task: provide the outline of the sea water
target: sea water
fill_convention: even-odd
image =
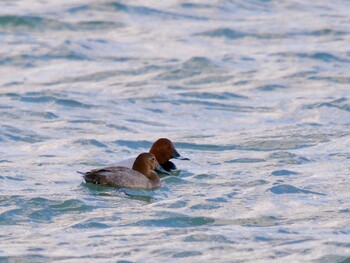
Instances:
[[[77,0],[73,1],[1,0],[0,8],[0,262],[197,262],[350,262],[350,40],[350,2],[343,0],[325,1],[287,1],[259,0],[191,1],[185,0],[151,1]],[[164,136],[172,140],[180,153],[192,161],[175,161],[179,170],[162,178],[162,188],[153,191],[120,189],[88,185],[76,171],[86,171],[125,159],[147,151],[155,140]]]

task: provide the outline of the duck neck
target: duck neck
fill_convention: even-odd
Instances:
[[[160,178],[158,176],[156,172],[152,171],[147,174],[149,175],[146,175],[149,180],[153,183],[158,183],[160,182]]]
[[[148,178],[151,182],[155,183],[159,183],[160,181],[159,177],[158,177],[157,173],[151,170],[149,170],[142,165],[139,165],[136,163],[135,162],[132,169],[141,173]]]

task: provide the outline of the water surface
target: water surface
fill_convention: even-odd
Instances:
[[[25,261],[44,262],[59,260],[63,262],[116,262],[201,261],[210,262],[350,262],[350,202],[349,198],[350,128],[350,18],[350,3],[346,1],[264,1],[260,0],[194,1],[177,0],[167,1],[45,1],[3,0],[0,7],[0,261],[9,262]],[[191,158],[190,162],[176,162],[179,171],[162,179],[163,187],[153,191],[127,190],[130,197],[118,189],[87,185],[75,171],[103,166],[148,150],[152,142],[161,137],[167,137],[174,141],[181,155]]]

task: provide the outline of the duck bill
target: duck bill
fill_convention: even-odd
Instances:
[[[176,149],[175,148],[172,156],[172,158],[180,160],[189,160],[191,159],[182,156],[178,153]]]
[[[155,169],[155,171],[161,173],[169,175],[171,174],[162,167],[163,166],[158,165]]]

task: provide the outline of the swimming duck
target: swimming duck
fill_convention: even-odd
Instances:
[[[157,160],[164,170],[168,171],[175,170],[176,168],[175,164],[169,160],[173,158],[175,159],[184,160],[189,160],[189,158],[182,157],[176,150],[174,145],[169,139],[165,138],[160,138],[153,144],[150,150],[150,153],[154,154]]]
[[[151,189],[160,187],[161,183],[159,178],[157,174],[154,170],[158,171],[162,173],[168,173],[163,170],[152,153],[141,153],[136,159],[133,165],[132,169],[125,167],[117,166],[113,166],[97,169],[95,169],[85,173],[79,172],[84,175],[84,178],[87,183],[91,183],[106,186],[113,186],[131,188]]]
[[[170,161],[169,160],[173,158],[175,159],[184,160],[190,160],[187,158],[183,157],[179,154],[175,148],[174,144],[168,139],[166,138],[160,138],[153,144],[149,152],[153,154],[162,168],[166,171],[168,172],[172,170],[176,170],[176,167],[174,163]],[[115,165],[119,165],[131,168],[133,164],[134,158],[132,158],[116,163],[115,164]]]

